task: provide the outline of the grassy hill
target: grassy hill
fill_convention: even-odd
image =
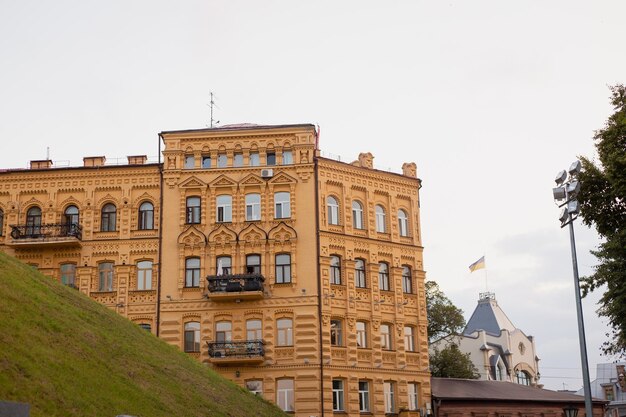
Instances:
[[[31,416],[92,416],[113,417],[119,414],[127,414],[144,417],[245,416],[285,416],[278,408],[221,377],[195,360],[73,289],[61,285],[20,262],[0,252],[0,400],[26,402],[31,404]]]

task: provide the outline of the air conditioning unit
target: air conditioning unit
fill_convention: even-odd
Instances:
[[[269,178],[273,177],[273,169],[262,169],[261,172],[261,177],[264,178]]]

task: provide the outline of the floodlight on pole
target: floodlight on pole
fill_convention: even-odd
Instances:
[[[579,204],[576,198],[580,190],[580,183],[576,178],[580,172],[582,167],[580,161],[577,160],[571,164],[568,170],[569,179],[565,171],[561,171],[557,176],[555,180],[558,187],[553,189],[553,196],[556,202],[562,209],[559,218],[562,228],[569,225],[572,262],[575,288],[575,295],[581,360],[583,379],[583,383],[585,402],[585,415],[589,417],[593,416],[591,392],[585,333],[580,288],[573,222],[577,218],[579,211]],[[578,411],[572,405],[564,410],[567,417],[575,417]]]

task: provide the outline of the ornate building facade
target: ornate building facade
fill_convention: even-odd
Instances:
[[[104,157],[84,158],[84,167],[54,168],[50,161],[31,161],[31,169],[0,171],[0,248],[111,308],[216,370],[226,377],[299,416],[320,416],[337,412],[352,416],[368,413],[375,416],[398,412],[408,416],[430,403],[424,280],[419,214],[419,182],[413,162],[403,165],[403,175],[375,170],[372,154],[362,154],[352,165],[320,157],[314,125],[255,126],[235,125],[210,129],[161,132],[163,163],[148,164],[145,157],[130,157],[126,166],[106,166]]]

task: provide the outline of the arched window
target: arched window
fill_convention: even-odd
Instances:
[[[260,194],[256,193],[246,194],[245,198],[246,210],[246,221],[256,221],[261,219],[261,198]]]
[[[290,192],[277,192],[274,194],[275,212],[275,218],[290,218]]]
[[[66,224],[71,226],[75,226],[79,224],[79,209],[74,205],[70,205],[65,209],[64,216],[64,224]]]
[[[200,197],[194,196],[190,196],[192,197],[187,197],[186,202],[186,224],[199,224],[201,217],[201,201]]]
[[[288,318],[283,318],[278,320],[277,321],[277,346],[293,346],[293,323],[292,319]]]
[[[341,260],[339,256],[333,255],[330,258],[330,276],[331,284],[341,284]]]
[[[101,216],[101,226],[100,230],[104,232],[111,232],[116,230],[116,205],[109,203],[104,205],[102,209]]]
[[[525,385],[530,385],[530,377],[528,373],[524,371],[518,370],[516,373],[516,379],[518,384]]]
[[[259,319],[251,319],[246,321],[246,341],[262,340],[262,321]]]
[[[194,257],[190,257],[185,260],[185,287],[199,287],[200,277],[200,258]]]
[[[404,236],[404,237],[408,236],[408,216],[405,210],[399,209],[398,212],[399,232],[400,236]]]
[[[380,290],[388,291],[390,290],[389,271],[388,265],[383,262],[379,264],[379,284]]]
[[[247,255],[246,258],[246,273],[251,274],[260,274],[261,272],[261,256],[259,255],[253,254],[255,255]]]
[[[276,283],[291,283],[291,263],[289,254],[279,254],[275,256],[276,279]]]
[[[184,326],[184,352],[200,352],[200,322],[187,322]]]
[[[232,222],[232,196],[228,195],[219,195],[216,199],[217,213],[217,217],[216,222]]]
[[[375,209],[376,221],[376,231],[382,233],[386,233],[386,213],[384,207],[380,205],[376,205]]]
[[[413,287],[412,282],[411,270],[409,266],[404,265],[402,268],[403,268],[402,273],[402,282],[403,292],[409,294],[413,293],[412,288]]]
[[[231,257],[229,256],[219,256],[216,260],[216,275],[220,276],[225,275],[231,275],[232,271],[232,264]]]
[[[327,199],[328,222],[328,224],[335,225],[339,225],[339,205],[336,198],[330,195]]]
[[[154,205],[150,202],[146,201],[141,204],[139,208],[139,212],[138,225],[139,230],[152,230],[154,227]]]
[[[361,203],[360,202],[356,200],[352,202],[352,209],[353,227],[356,229],[362,229],[364,228],[363,217],[363,207]]]
[[[366,288],[366,278],[365,261],[362,259],[358,259],[358,257],[355,261],[355,286],[359,288]]]
[[[41,227],[42,213],[40,207],[35,206],[28,209],[27,213],[26,222],[26,235],[34,235],[38,236],[41,232]]]
[[[152,290],[152,279],[153,265],[152,261],[145,260],[147,261],[139,261],[137,264],[137,290]]]
[[[216,323],[216,333],[215,337],[217,342],[230,342],[232,339],[232,323],[229,321],[220,321]]]

